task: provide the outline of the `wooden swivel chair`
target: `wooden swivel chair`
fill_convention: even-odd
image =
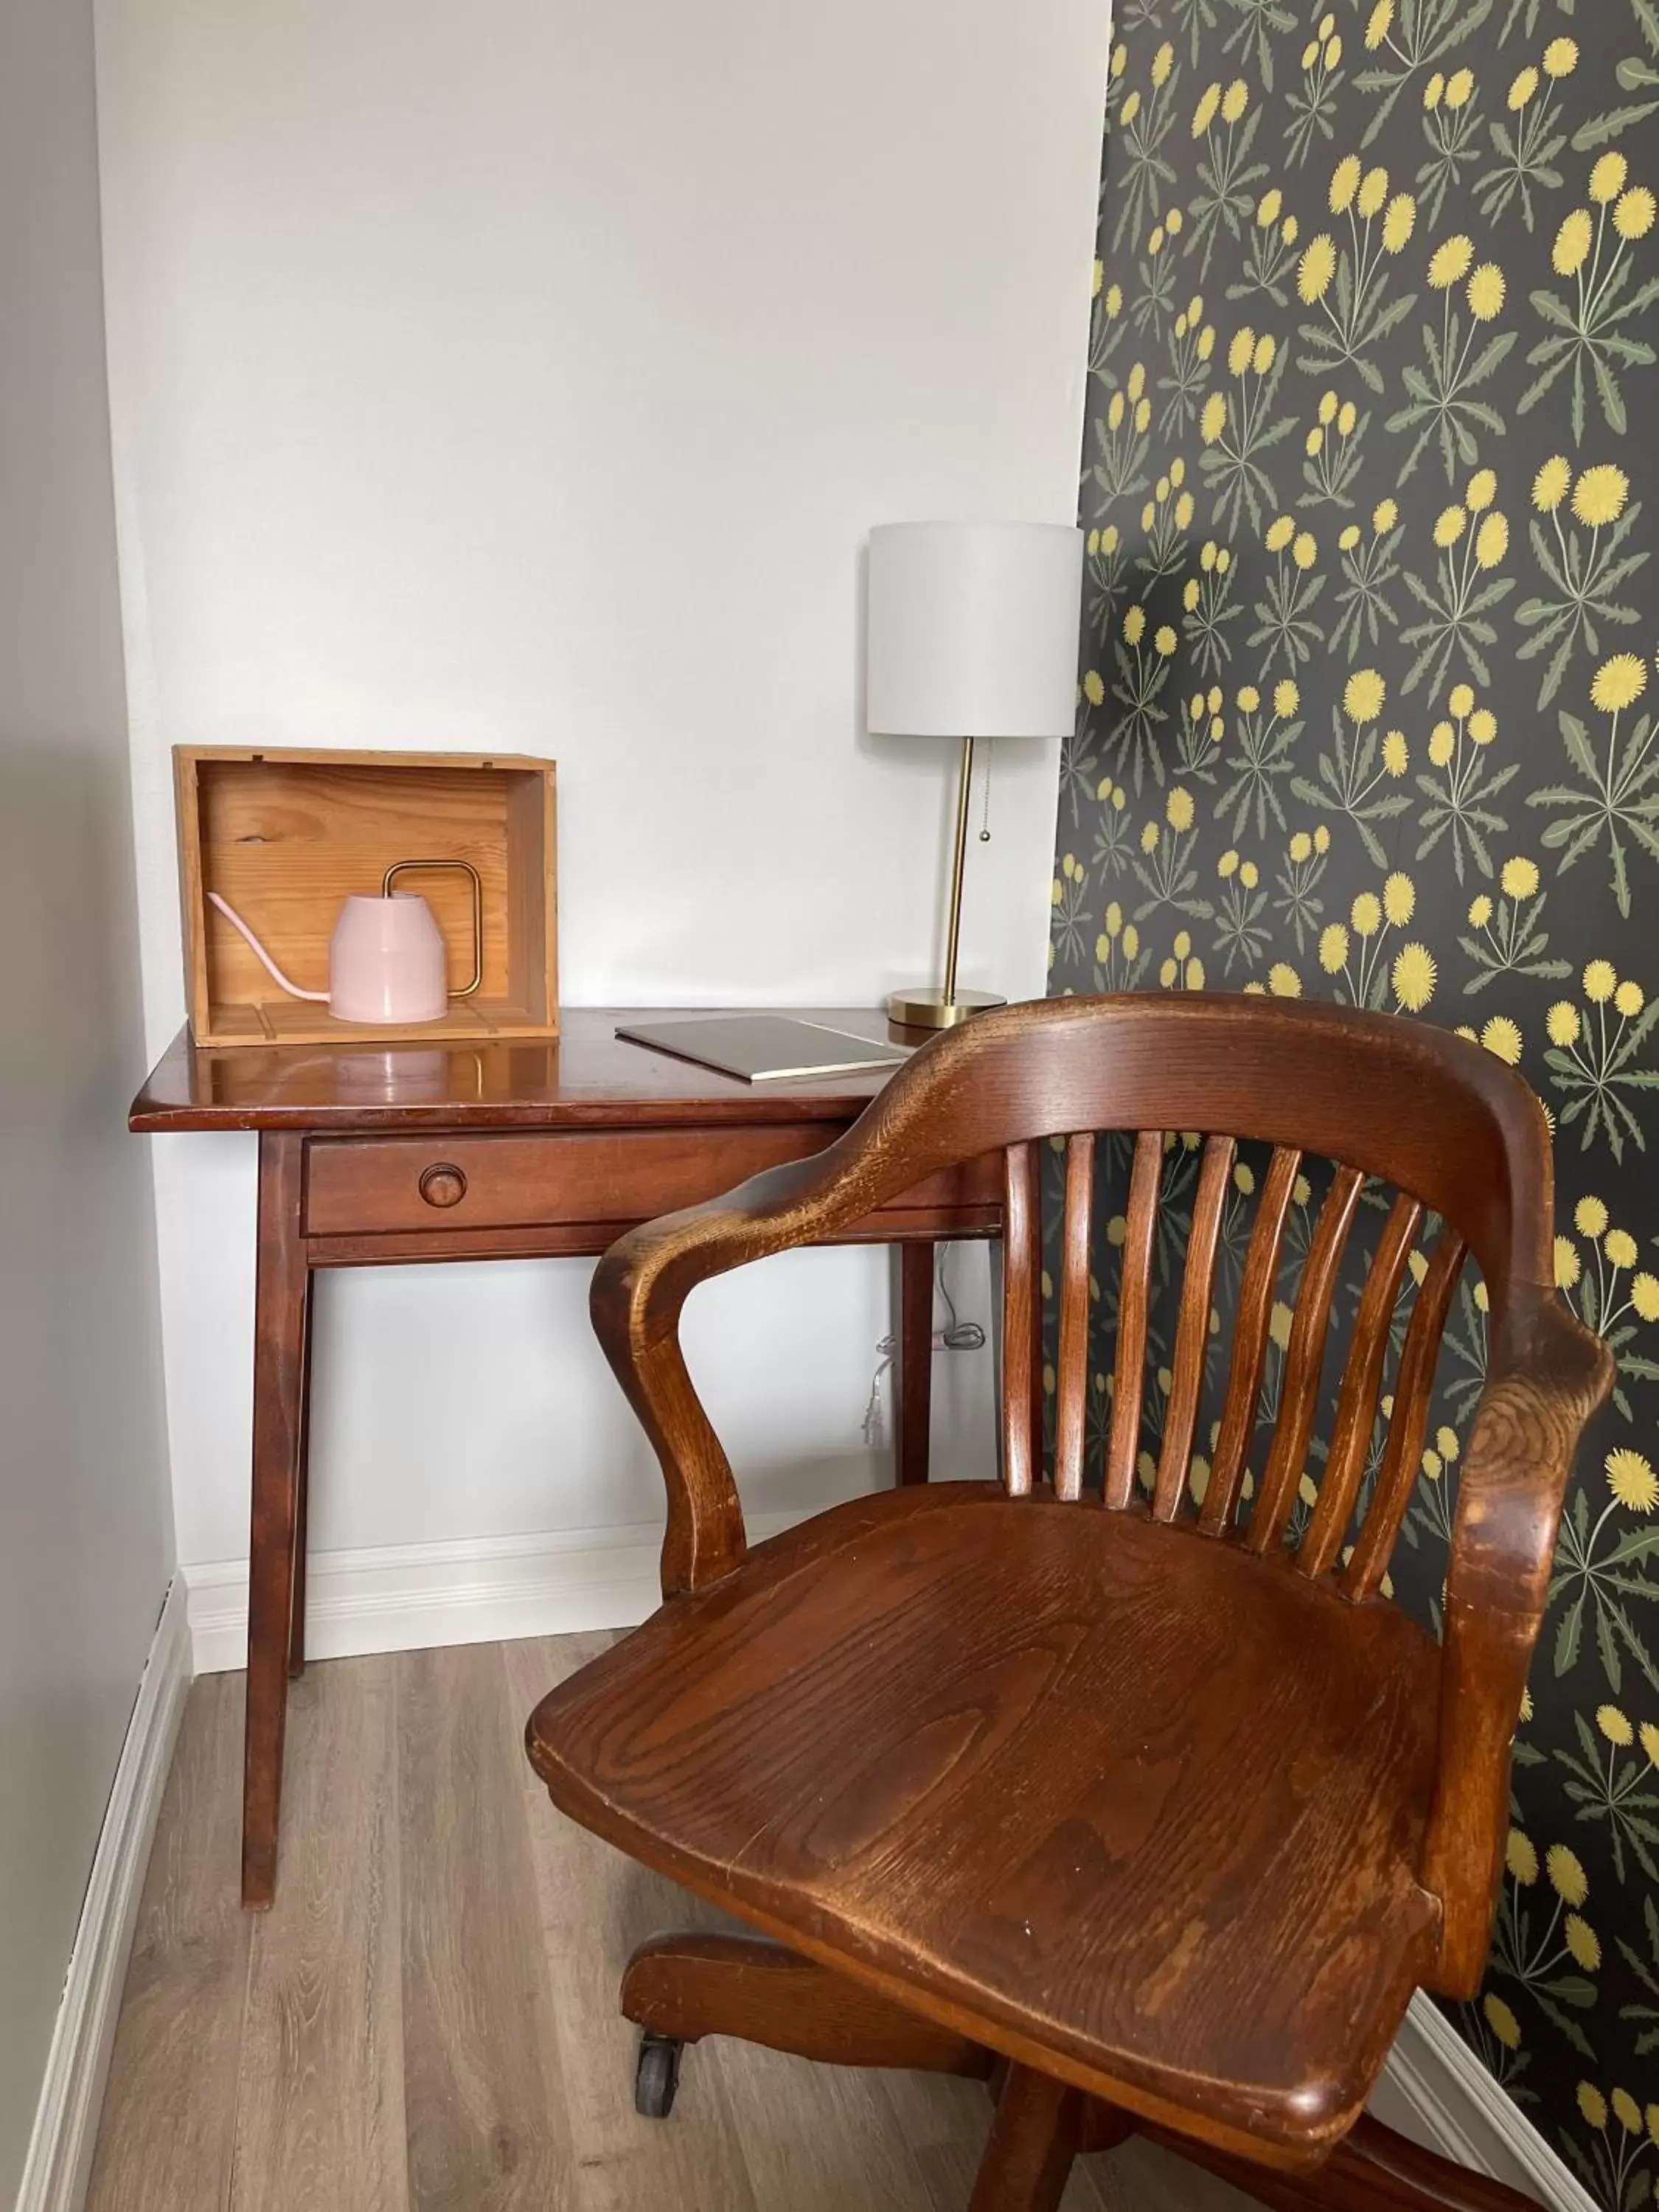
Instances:
[[[670,1500],[659,1612],[544,1700],[528,1723],[529,1757],[565,1814],[775,1940],[708,1934],[659,1939],[634,1956],[622,2005],[645,2030],[639,2101],[665,2111],[681,2043],[727,2033],[820,2059],[986,2075],[999,2095],[972,2212],[1055,2207],[1075,2152],[1146,2131],[1277,2206],[1521,2203],[1361,2118],[1414,1987],[1466,1998],[1479,1984],[1506,1836],[1510,1755],[1576,1439],[1610,1385],[1609,1356],[1554,1296],[1550,1143],[1538,1103],[1508,1066],[1443,1031],[1377,1015],[1242,997],[1139,995],[1006,1007],[929,1044],[828,1151],[624,1237],[594,1279],[595,1328],[662,1464]],[[691,1288],[743,1263],[847,1227],[936,1170],[994,1151],[1004,1158],[1002,1484],[945,1482],[855,1499],[749,1552],[732,1474],[686,1373],[677,1326]],[[1440,1644],[1385,1599],[1381,1586],[1420,1461],[1439,1339],[1468,1250],[1485,1277],[1492,1337],[1486,1384],[1463,1451]],[[1154,1476],[1138,1480],[1164,1133],[1202,1133]],[[1108,1424],[1091,1450],[1089,1352],[1097,1129],[1134,1131]],[[1191,1477],[1224,1212],[1255,1180],[1224,1407],[1200,1506]],[[1312,1511],[1304,1486],[1344,1250],[1370,1176],[1395,1186],[1356,1309]],[[1052,1480],[1042,1479],[1038,1147],[1064,1140],[1065,1194]],[[1302,1156],[1336,1163],[1307,1243],[1268,1442],[1255,1419]],[[1237,1138],[1274,1146],[1266,1174],[1235,1177]],[[1389,1357],[1407,1271],[1422,1274],[1395,1364]],[[1409,1261],[1431,1213],[1443,1224],[1417,1271]]]

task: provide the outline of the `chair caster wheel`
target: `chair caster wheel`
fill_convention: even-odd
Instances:
[[[640,2116],[655,2119],[667,2118],[675,2101],[684,2045],[681,2039],[646,2031],[641,2035],[637,2056],[635,2087],[635,2107]]]

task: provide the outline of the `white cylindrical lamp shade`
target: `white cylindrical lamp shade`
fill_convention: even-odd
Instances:
[[[1082,532],[1068,526],[1026,523],[929,521],[872,527],[869,543],[866,726],[871,733],[940,738],[1064,738],[1074,726],[1084,542]]]

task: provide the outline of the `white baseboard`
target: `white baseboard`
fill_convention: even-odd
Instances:
[[[419,1545],[313,1553],[307,1570],[307,1656],[319,1659],[635,1626],[661,1602],[658,1572],[663,1528],[659,1522]],[[248,1572],[245,1559],[183,1566],[196,1674],[226,1671],[246,1664]],[[748,1515],[750,1540],[757,1542],[806,1517],[806,1511]]]
[[[1595,2202],[1431,2000],[1419,1991],[1413,1999],[1370,2106],[1380,2120],[1464,2166],[1516,2189],[1554,2212],[1601,2212]]]
[[[133,1931],[157,1819],[191,1673],[184,1584],[175,1577],[163,1607],[120,1755],[83,1902],[15,2212],[78,2212],[85,2192]]]

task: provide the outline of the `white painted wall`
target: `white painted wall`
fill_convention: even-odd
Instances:
[[[0,2203],[13,2202],[110,1784],[171,1571],[152,1205],[144,1152],[125,1131],[125,1103],[143,1070],[125,708],[103,355],[91,0],[10,0],[0,15]]]
[[[561,763],[562,992],[567,1004],[864,1003],[935,968],[951,750],[863,737],[858,687],[861,541],[874,520],[961,513],[1070,520],[1074,509],[1107,25],[1106,0],[97,0],[106,262],[148,1033],[159,1051],[182,1017],[167,746],[176,742],[459,744],[551,753]],[[638,1521],[659,1504],[658,1482],[587,1333],[585,1266],[393,1272],[325,1281],[319,1364],[313,1539],[323,1549]],[[693,1357],[754,1503],[784,1505],[885,1479],[859,1431],[888,1292],[880,1255],[810,1254],[708,1291],[692,1313]],[[224,1559],[246,1545],[252,1142],[197,1137],[156,1145],[163,1294],[180,1554]],[[1042,990],[1058,749],[1000,747],[989,847],[975,842],[963,978],[1023,995]],[[987,1452],[983,1357],[940,1362],[947,1419]]]

